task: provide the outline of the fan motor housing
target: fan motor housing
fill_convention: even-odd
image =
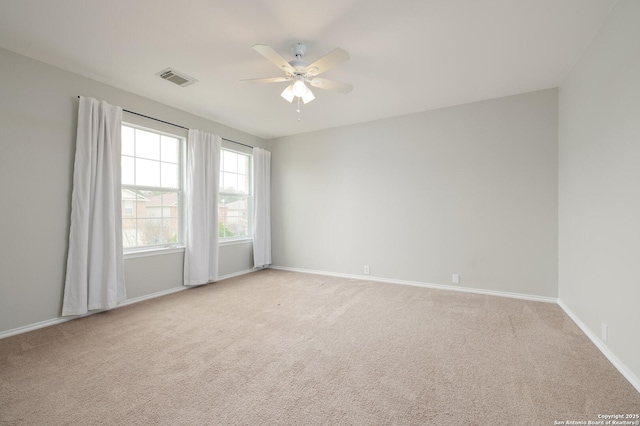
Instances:
[[[306,47],[304,44],[300,43],[295,43],[291,45],[291,50],[294,55],[298,58],[303,57],[306,52]]]
[[[296,59],[289,62],[289,63],[296,71],[297,72],[304,73],[305,70],[309,64],[307,61],[305,61],[298,59]]]

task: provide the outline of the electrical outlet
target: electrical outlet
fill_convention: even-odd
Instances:
[[[455,284],[459,284],[460,282],[460,278],[459,274],[452,274],[452,283]]]
[[[369,265],[364,265],[364,273],[365,275],[369,275],[370,273],[370,269]]]
[[[607,343],[608,339],[608,326],[606,323],[602,323],[601,326],[601,338],[604,343]]]

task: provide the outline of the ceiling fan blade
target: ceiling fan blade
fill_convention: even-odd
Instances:
[[[273,78],[268,78],[248,79],[240,80],[240,82],[249,83],[274,83],[283,82],[291,80],[290,78],[286,77],[271,77]]]
[[[291,65],[274,50],[270,46],[257,44],[253,46],[254,51],[255,50],[279,68],[289,74],[293,74],[295,71]]]
[[[344,50],[340,48],[337,48],[332,51],[309,65],[306,69],[307,71],[307,75],[314,76],[320,75],[322,73],[339,64],[344,62],[350,58],[349,54]]]
[[[352,91],[353,85],[325,79],[321,78],[314,78],[309,81],[310,85],[314,87],[337,92],[344,94],[347,94]]]

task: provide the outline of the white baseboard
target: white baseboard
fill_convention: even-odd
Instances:
[[[220,281],[235,277],[259,271],[260,270],[266,268],[256,268],[254,269],[250,269],[244,270],[237,272],[220,276],[215,282]]]
[[[60,317],[35,323],[20,327],[1,332],[0,333],[0,339],[24,333],[46,327],[58,324],[74,319],[82,317],[83,316],[75,316],[73,317]]]
[[[24,333],[46,327],[66,322],[72,320],[89,316],[100,312],[104,312],[104,310],[96,310],[82,315],[59,317],[20,327],[9,330],[8,331],[0,332],[0,339]],[[147,300],[185,290],[189,287],[181,286],[134,298],[126,300],[120,303],[114,309]]]
[[[82,315],[63,317],[59,317],[20,327],[1,332],[0,333],[0,339],[24,333],[46,327],[66,322],[72,320],[92,315],[101,312],[105,312],[102,310],[97,310]],[[164,296],[192,288],[188,286],[181,286],[164,290],[150,294],[126,300],[120,303],[114,309],[151,299]],[[258,269],[252,269],[248,270],[245,270],[219,277],[216,281],[220,281],[242,275],[257,271]]]
[[[371,281],[428,288],[486,295],[512,298],[549,303],[557,303],[557,298],[525,294],[507,292],[472,288],[458,287],[446,285],[394,279],[377,277],[366,275],[360,275],[339,273],[278,266],[271,265],[270,268],[273,269],[312,274],[338,277],[352,279]]]
[[[182,286],[180,287],[176,287],[150,294],[126,300],[117,305],[117,308],[141,302],[147,300],[167,295],[182,291],[187,289],[190,287]]]
[[[594,332],[590,330],[570,308],[562,301],[558,300],[558,304],[564,311],[603,354],[614,366],[631,384],[640,393],[640,379],[619,360],[616,356]]]

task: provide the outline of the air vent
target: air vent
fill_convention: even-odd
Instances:
[[[180,86],[185,87],[189,86],[198,81],[198,80],[188,76],[185,74],[177,71],[171,68],[168,68],[156,74],[158,76],[164,79]]]

